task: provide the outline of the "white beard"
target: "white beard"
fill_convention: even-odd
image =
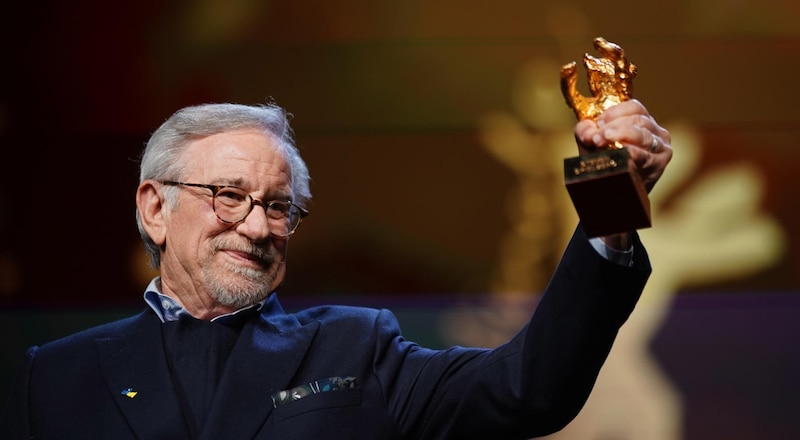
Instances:
[[[265,269],[246,267],[227,262],[221,267],[207,266],[203,271],[204,280],[210,296],[219,304],[237,310],[257,303],[267,298],[277,286],[278,280],[282,278],[284,271],[284,260],[274,247],[267,250],[248,243],[243,250],[241,245],[234,245],[221,241],[213,244],[215,252],[219,249],[233,249],[257,256],[264,264]]]

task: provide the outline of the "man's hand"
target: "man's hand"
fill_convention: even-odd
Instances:
[[[669,132],[658,124],[639,100],[631,99],[609,108],[600,115],[597,120],[585,119],[578,122],[573,130],[581,155],[619,142],[629,151],[632,162],[648,192],[653,188],[672,158],[671,137]],[[630,234],[618,234],[613,236],[601,237],[607,246],[619,250],[627,250],[630,245]]]
[[[671,137],[668,131],[659,125],[638,100],[632,99],[623,102],[608,109],[601,114],[596,121],[585,119],[578,122],[575,127],[574,132],[581,154],[589,152],[618,142],[626,147],[644,185],[649,193],[672,158]]]

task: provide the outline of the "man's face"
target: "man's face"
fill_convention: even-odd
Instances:
[[[244,220],[235,224],[223,223],[213,212],[211,191],[205,188],[179,187],[177,207],[173,210],[165,209],[166,242],[162,256],[161,274],[163,291],[180,299],[182,303],[202,304],[205,309],[221,307],[230,311],[253,304],[267,297],[283,280],[285,273],[285,261],[288,238],[271,235],[265,212],[261,206],[255,206]],[[254,198],[264,201],[292,199],[290,169],[283,153],[277,150],[273,139],[257,129],[245,129],[202,138],[191,143],[183,154],[187,169],[181,178],[183,182],[219,185],[232,185],[242,188]]]

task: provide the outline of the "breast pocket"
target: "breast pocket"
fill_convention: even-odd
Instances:
[[[301,416],[305,416],[309,418],[309,422],[313,423],[314,416],[320,420],[326,420],[330,417],[339,417],[343,416],[348,412],[348,408],[358,407],[361,403],[361,389],[357,388],[347,388],[313,394],[294,401],[288,402],[274,409],[273,414],[277,422],[285,421],[289,419]],[[350,411],[354,413],[357,411]]]

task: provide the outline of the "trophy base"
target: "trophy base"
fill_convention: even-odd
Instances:
[[[646,191],[637,173],[630,166],[628,149],[604,150],[564,160],[565,185],[588,238],[626,232],[651,227],[650,204]]]

